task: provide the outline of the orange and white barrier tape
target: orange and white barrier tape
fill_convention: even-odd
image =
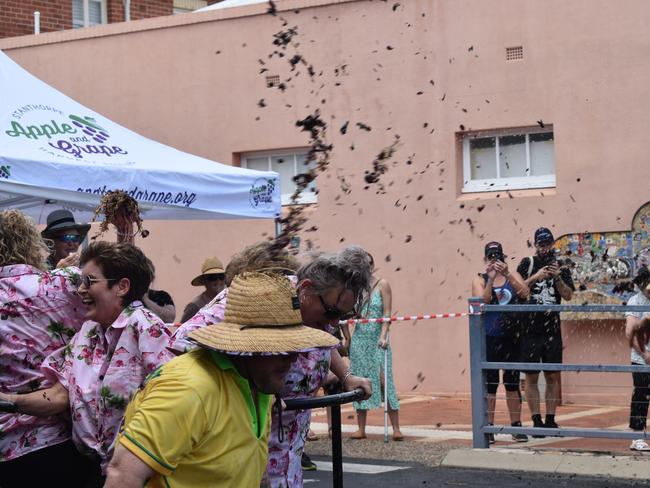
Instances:
[[[338,322],[340,325],[360,323],[364,324],[369,323],[397,322],[404,321],[427,320],[434,319],[465,317],[473,314],[467,312],[460,313],[431,314],[425,315],[415,315],[390,317],[374,318],[351,319]]]

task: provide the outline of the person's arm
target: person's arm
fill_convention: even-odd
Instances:
[[[68,392],[62,384],[57,382],[54,386],[44,389],[25,394],[0,394],[0,400],[12,402],[16,405],[16,412],[18,413],[40,417],[49,417],[63,412],[67,410],[69,406],[69,399]]]
[[[635,339],[637,333],[641,328],[641,318],[631,315],[626,316],[625,336],[628,341],[629,346],[635,350],[640,354],[642,354],[642,351],[639,347],[639,345]]]
[[[349,324],[346,323],[340,326],[340,327],[343,337],[343,348],[349,350],[349,349],[351,342],[351,336],[350,331]]]
[[[505,275],[506,277],[512,285],[518,297],[522,300],[528,300],[530,296],[530,290],[528,286],[523,279],[520,274],[516,271],[509,272],[507,271]]]
[[[382,279],[379,284],[383,307],[383,317],[391,317],[392,303],[392,291],[388,282]],[[378,344],[380,348],[386,349],[388,346],[388,335],[390,328],[390,321],[386,322],[382,322],[380,336]]]
[[[196,306],[193,302],[189,302],[186,306],[183,312],[182,316],[180,320],[181,323],[184,323],[192,318],[200,310],[198,306]]]
[[[351,374],[347,365],[336,349],[332,349],[331,356],[330,369],[339,379],[345,391],[350,391],[360,387],[364,392],[364,399],[368,399],[372,394],[372,385],[369,379],[356,376]]]
[[[573,292],[573,284],[569,272],[563,272],[557,264],[552,265],[547,267],[550,273],[554,278],[554,282],[561,297],[563,299],[566,301],[571,300]]]
[[[472,283],[472,296],[477,297],[481,297],[483,300],[483,302],[489,304],[492,300],[492,292],[493,288],[494,276],[490,277],[489,274],[486,282],[482,276],[476,276]]]
[[[107,477],[103,488],[140,488],[144,486],[147,480],[153,476],[154,471],[146,464],[122,445],[118,444],[115,449],[113,457],[107,469]]]

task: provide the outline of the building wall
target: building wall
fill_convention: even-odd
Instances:
[[[244,152],[307,146],[309,137],[294,124],[318,108],[328,125],[327,141],[334,145],[328,170],[318,178],[318,203],[310,210],[309,231],[302,235],[303,249],[308,239],[317,249],[334,249],[349,243],[363,244],[375,257],[380,275],[392,283],[395,313],[404,314],[465,311],[472,278],[483,269],[483,244],[495,238],[503,243],[511,267],[533,251],[526,245],[538,225],[551,227],[556,236],[573,233],[629,230],[635,211],[649,199],[645,182],[650,178],[650,166],[645,165],[649,137],[646,127],[650,65],[643,62],[650,47],[645,19],[650,15],[650,4],[641,0],[615,4],[604,0],[548,1],[414,0],[399,2],[288,0],[280,16],[266,15],[267,5],[131,22],[127,27],[105,26],[88,33],[58,33],[32,39],[0,41],[0,48],[34,74],[97,111],[146,136],[214,160],[232,164]],[[464,194],[459,138],[462,131],[535,126],[539,119],[554,126],[557,185],[551,189]],[[181,307],[198,291],[188,286],[205,256],[215,254],[225,261],[244,245],[272,234],[271,222],[151,222],[151,237],[141,242],[158,267],[158,287],[171,291]],[[400,391],[468,392],[469,388],[468,327],[464,318],[394,324],[392,336],[397,383]],[[588,361],[628,362],[628,353],[622,339],[622,321],[565,328],[566,357]],[[378,153],[398,136],[401,144],[378,185],[365,183],[364,177]],[[295,25],[298,31],[284,57],[268,56],[278,49],[273,35]],[[564,395],[579,397],[595,387],[584,388],[583,375],[566,375]],[[524,60],[507,63],[504,48],[523,45]],[[313,79],[299,62],[293,72],[288,60],[300,53],[315,70]],[[267,87],[265,77],[275,73],[287,82],[285,91]],[[589,381],[629,386],[629,378],[620,375]],[[346,134],[339,128],[350,121]]]
[[[72,1],[28,0],[4,0],[0,6],[0,38],[29,35],[34,33],[34,12],[38,10],[41,14],[40,25],[41,23],[41,32],[57,31],[72,28]]]
[[[40,11],[40,27],[42,33],[72,29],[72,0],[3,0],[0,5],[0,38],[30,35],[34,33],[34,11]],[[131,0],[131,19],[136,20],[173,14],[173,0]],[[123,0],[106,0],[107,23],[124,22],[124,5]]]

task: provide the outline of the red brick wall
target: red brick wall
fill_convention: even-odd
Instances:
[[[41,32],[64,30],[72,28],[72,1],[64,0],[0,0],[0,38],[34,34],[34,28],[33,11],[40,11]]]
[[[49,32],[72,28],[72,0],[0,0],[0,38],[34,34],[33,12],[38,10],[41,14],[41,32]],[[131,20],[168,15],[173,14],[173,0],[131,0]],[[124,21],[124,13],[123,0],[106,0],[107,21],[111,23]]]
[[[171,15],[173,14],[173,0],[131,0],[131,7],[130,12],[131,16],[131,20],[136,20],[153,17]],[[107,0],[107,17],[109,23],[120,22],[124,21],[124,5],[123,0]]]

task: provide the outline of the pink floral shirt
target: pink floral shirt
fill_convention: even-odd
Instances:
[[[106,329],[94,321],[85,322],[70,344],[46,357],[43,367],[47,374],[57,379],[68,390],[72,421],[72,437],[78,449],[85,454],[99,456],[104,471],[111,458],[113,447],[126,406],[147,375],[174,356],[166,347],[171,334],[163,322],[155,315],[143,306],[142,302],[136,301],[125,308],[112,325]]]
[[[8,265],[0,268],[0,391],[9,394],[23,394],[54,385],[41,371],[41,365],[46,355],[66,345],[81,326],[86,310],[76,290],[80,275],[78,268],[61,269],[50,272],[44,272],[28,265]],[[39,418],[21,414],[0,413],[0,462],[14,459],[37,450],[64,442],[70,438],[70,424],[62,417]]]
[[[187,340],[187,335],[191,332],[207,325],[220,323],[224,320],[225,308],[227,300],[228,289],[226,288],[216,296],[212,301],[202,308],[190,319],[177,328],[170,340],[168,347],[176,353],[183,353],[191,350],[197,347],[194,343]]]

